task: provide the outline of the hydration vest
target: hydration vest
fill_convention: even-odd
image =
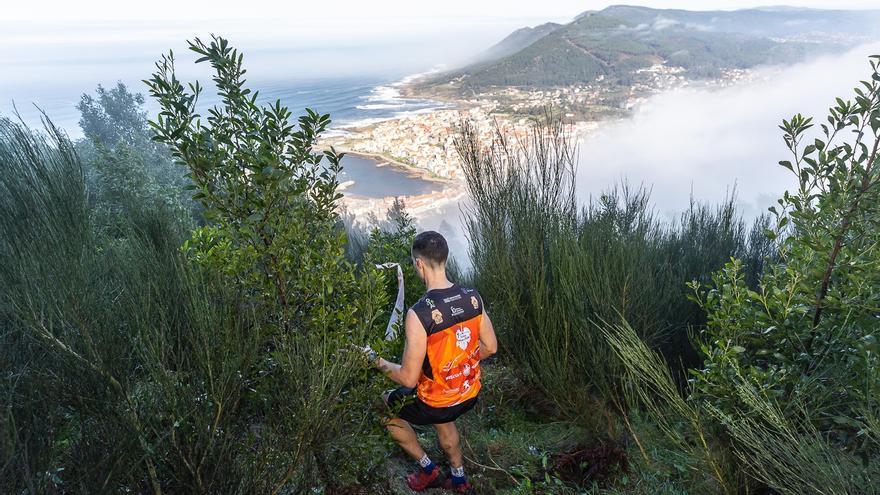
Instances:
[[[455,283],[450,288],[429,290],[412,308],[427,332],[427,350],[417,388],[418,398],[427,405],[434,407],[450,407],[477,396],[480,389],[480,373],[479,358],[480,352],[479,335],[483,311],[482,300],[476,290],[460,287]]]

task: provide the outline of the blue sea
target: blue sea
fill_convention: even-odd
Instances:
[[[273,79],[249,82],[249,87],[259,91],[259,100],[265,103],[279,100],[297,116],[307,107],[331,115],[332,122],[329,133],[343,133],[347,128],[444,107],[443,103],[421,99],[405,98],[400,95],[399,87],[415,75],[393,74],[386,76],[356,76],[297,79]],[[74,139],[83,136],[78,124],[79,114],[75,107],[83,93],[93,92],[98,83],[88,85],[68,83],[61,79],[56,81],[44,80],[40,84],[1,88],[8,94],[0,94],[0,115],[11,116],[16,108],[24,121],[35,128],[40,126],[40,110],[44,111],[56,125],[62,128]],[[350,155],[343,159],[343,182],[355,181],[346,189],[346,193],[370,197],[422,194],[439,189],[436,183],[422,179],[412,172],[389,166],[381,166],[372,158]],[[214,93],[208,78],[199,77],[205,87],[199,106],[202,112],[220,101]],[[145,108],[151,116],[158,110],[146,93],[144,85],[136,80],[125,81],[131,90],[142,93],[146,97]],[[111,80],[102,82],[105,87],[116,83]]]

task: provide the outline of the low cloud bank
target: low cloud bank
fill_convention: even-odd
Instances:
[[[719,90],[688,88],[655,95],[639,108],[633,118],[604,125],[580,144],[577,184],[579,196],[585,202],[625,179],[632,185],[642,184],[652,189],[652,200],[661,214],[673,215],[687,207],[691,193],[697,201],[720,202],[735,185],[743,214],[750,217],[760,214],[785,190],[794,187],[793,176],[777,162],[789,158],[778,125],[798,112],[822,123],[835,97],[850,98],[858,81],[870,78],[867,56],[880,53],[879,43],[859,47],[843,55],[826,57],[787,68],[762,70],[759,81]]]

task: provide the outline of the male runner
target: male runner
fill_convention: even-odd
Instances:
[[[426,231],[416,236],[411,251],[414,267],[427,288],[425,295],[409,309],[405,321],[406,341],[401,365],[377,358],[372,350],[371,361],[401,387],[384,395],[385,402],[391,407],[414,394],[413,400],[405,402],[397,416],[387,422],[388,431],[408,455],[418,461],[420,468],[406,479],[411,490],[421,491],[438,485],[458,493],[474,493],[465,476],[459,435],[454,420],[474,407],[480,388],[480,361],[497,352],[497,341],[492,324],[483,306],[483,302],[476,290],[460,287],[447,279],[445,268],[448,255],[447,241],[438,232]],[[440,444],[450,463],[451,472],[441,485],[438,481],[440,471],[423,450],[411,425],[434,425]]]

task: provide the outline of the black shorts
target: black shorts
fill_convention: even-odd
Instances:
[[[416,388],[401,387],[389,393],[386,400],[387,405],[392,408],[403,402],[402,406],[397,414],[398,417],[412,424],[421,426],[447,423],[455,421],[462,415],[473,408],[477,401],[478,397],[474,397],[456,405],[448,407],[435,407],[427,405],[415,395]]]

